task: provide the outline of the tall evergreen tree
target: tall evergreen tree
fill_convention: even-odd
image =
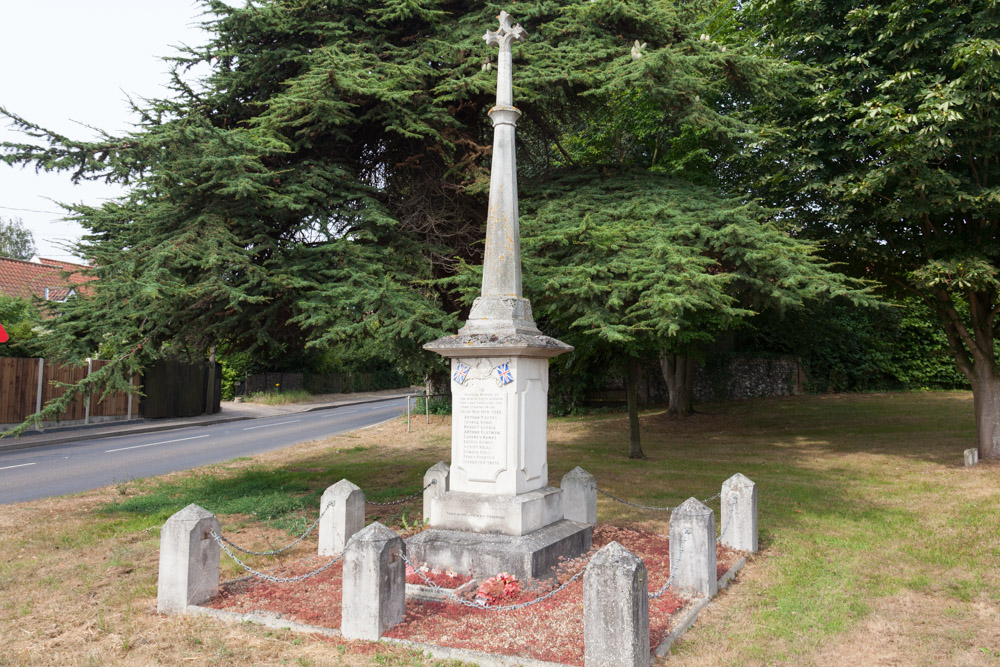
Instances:
[[[460,266],[481,262],[491,130],[486,113],[493,101],[495,76],[481,33],[493,25],[500,3],[451,0],[266,0],[235,8],[220,0],[204,0],[211,40],[203,47],[185,49],[174,57],[173,97],[136,104],[139,125],[130,133],[83,143],[46,130],[14,114],[15,100],[2,112],[27,134],[25,143],[3,144],[3,161],[69,172],[74,179],[103,179],[128,185],[127,195],[100,206],[73,206],[74,217],[88,230],[79,249],[100,279],[86,296],[67,304],[49,339],[53,352],[84,357],[99,345],[122,352],[121,372],[165,353],[204,355],[210,347],[258,350],[307,345],[364,345],[418,373],[439,362],[419,345],[455,329],[462,314],[461,292],[448,283]],[[580,189],[598,196],[593,257],[607,256],[602,235],[623,235],[629,244],[664,243],[656,197],[672,195],[662,172],[680,176],[717,163],[754,138],[754,128],[732,113],[747,96],[767,90],[761,60],[749,47],[727,47],[702,35],[720,15],[713,1],[676,4],[662,0],[537,1],[517,4],[516,17],[530,37],[514,54],[514,97],[524,114],[518,130],[522,181],[569,178],[584,185],[605,179],[593,166],[612,154],[614,167],[644,167],[651,178],[622,177],[646,201],[640,228],[616,214],[629,190],[615,198],[597,187]],[[627,320],[600,324],[602,331],[625,337],[652,321],[640,309],[668,318],[653,329],[664,336],[678,330],[681,310],[671,300],[702,300],[724,244],[691,243],[662,257],[669,267],[684,252],[703,273],[685,296],[685,283],[661,266],[640,281],[655,293],[673,290],[670,299],[614,306]],[[199,86],[184,81],[185,70],[209,64],[212,72]],[[554,187],[581,212],[594,206]],[[543,281],[534,299],[543,301],[558,284]],[[710,318],[697,319],[690,311],[683,317],[688,326],[709,326]],[[609,280],[634,281],[635,271],[607,274]],[[727,203],[742,222],[756,215]],[[708,313],[728,313],[730,296]]]
[[[877,278],[900,293],[918,296],[936,311],[954,358],[974,391],[979,454],[983,459],[1000,459],[1000,372],[997,342],[1000,322],[998,222],[1000,218],[1000,114],[1000,7],[988,0],[911,2],[883,0],[863,4],[831,1],[806,5],[785,0],[754,0],[746,16],[760,28],[760,41],[771,53],[806,66],[805,76],[780,82],[790,94],[781,104],[760,111],[775,115],[786,128],[758,155],[765,166],[757,191],[806,226],[806,231],[824,239],[834,256],[852,262],[857,273]]]

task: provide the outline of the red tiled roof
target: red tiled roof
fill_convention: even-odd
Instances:
[[[87,266],[52,260],[40,260],[40,263],[0,257],[0,293],[15,297],[29,299],[33,296],[55,300],[64,300],[75,287],[95,279],[95,277],[74,273],[64,277],[64,271],[77,271],[87,268]],[[48,297],[45,293],[48,288]]]

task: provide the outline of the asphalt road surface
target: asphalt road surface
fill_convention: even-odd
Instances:
[[[143,478],[261,453],[377,424],[405,413],[407,399],[395,398],[377,402],[214,425],[185,427],[174,430],[57,444],[0,453],[0,504],[4,504],[84,491],[124,481]]]

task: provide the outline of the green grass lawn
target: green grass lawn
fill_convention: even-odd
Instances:
[[[688,419],[671,419],[653,410],[642,417],[644,461],[627,460],[627,418],[616,413],[550,420],[549,436],[550,483],[578,464],[595,475],[602,489],[646,505],[677,505],[688,497],[709,498],[730,475],[740,471],[758,484],[761,551],[675,648],[671,664],[998,664],[1000,648],[1000,465],[961,468],[962,451],[973,442],[972,400],[968,392],[922,393],[798,397],[705,405]],[[418,491],[426,467],[449,458],[449,418],[434,416],[430,427],[418,418],[408,435],[403,420],[279,452],[154,479],[130,482],[70,498],[14,505],[0,513],[5,539],[0,546],[0,637],[0,664],[87,664],[214,662],[229,664],[414,664],[422,659],[400,649],[331,642],[253,627],[230,627],[205,619],[159,617],[154,613],[158,528],[169,515],[193,501],[218,514],[224,529],[252,548],[281,546],[315,519],[322,490],[343,477],[357,483],[375,500],[388,500]],[[648,525],[666,531],[666,515],[632,509],[600,496],[598,520]],[[372,508],[368,518],[399,528],[420,518],[420,502],[394,508]],[[224,562],[223,578],[241,574],[234,564]]]

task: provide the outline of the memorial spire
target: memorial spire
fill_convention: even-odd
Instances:
[[[519,231],[519,221],[515,145],[515,126],[522,113],[513,105],[512,84],[512,42],[525,40],[527,33],[519,24],[514,24],[505,10],[498,17],[499,29],[487,31],[484,38],[488,46],[499,47],[496,104],[488,113],[494,125],[494,134],[489,201],[481,297],[474,303],[465,332],[484,331],[487,326],[491,332],[506,330],[511,333],[538,333],[530,312],[530,305],[523,299]]]

